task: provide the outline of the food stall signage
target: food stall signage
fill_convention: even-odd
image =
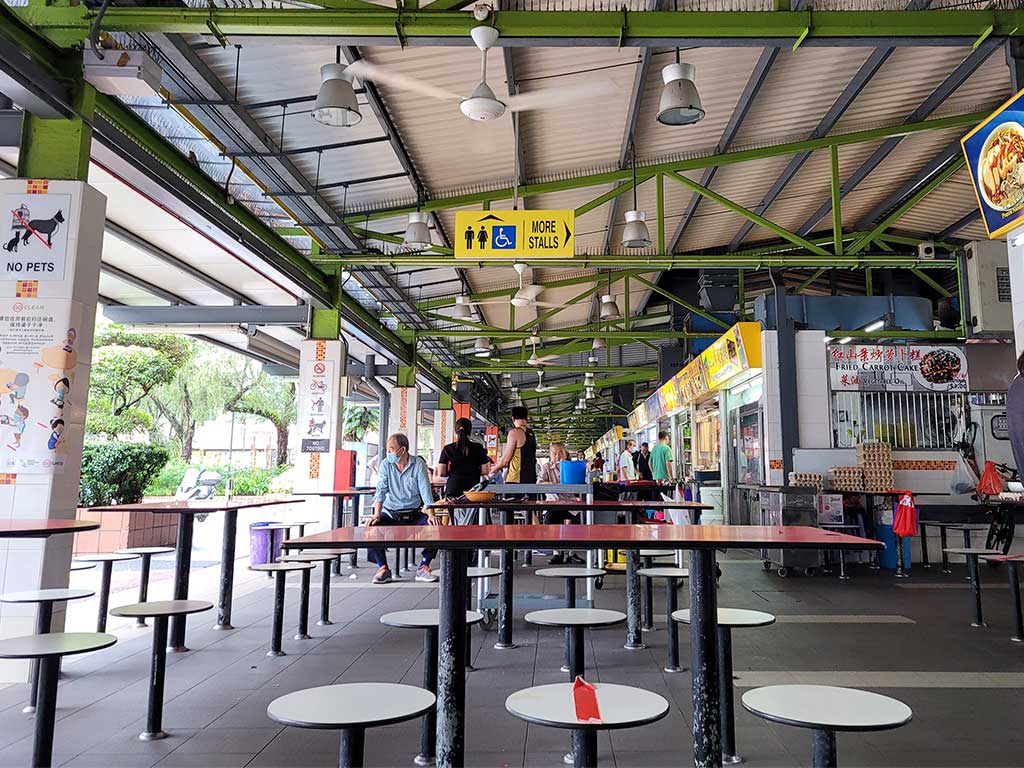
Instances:
[[[964,348],[955,346],[909,346],[851,345],[832,345],[828,347],[830,385],[833,391],[964,392],[969,390],[967,363]]]
[[[647,418],[647,422],[652,422],[664,415],[661,402],[657,392],[648,397],[645,403]]]
[[[761,367],[760,337],[760,325],[756,323],[737,323],[701,353],[700,359],[706,371],[706,378],[710,389],[717,389],[730,379],[748,369]]]
[[[680,407],[679,397],[674,377],[670,379],[657,390],[663,416],[671,413]]]
[[[698,357],[680,371],[674,378],[682,405],[694,402],[709,391],[704,368],[699,357]]]
[[[961,140],[962,149],[969,169],[976,197],[989,238],[997,240],[1024,221],[1024,89],[1002,105],[991,115]]]

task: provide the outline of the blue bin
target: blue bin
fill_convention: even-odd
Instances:
[[[560,482],[563,484],[584,484],[587,480],[587,462],[568,460],[561,460],[559,465],[560,471]]]
[[[276,562],[281,553],[281,547],[287,529],[273,529],[267,530],[266,526],[279,524],[273,521],[251,523],[249,527],[250,533],[250,565],[258,565],[267,564],[268,538],[273,538],[273,558],[272,562]]]
[[[897,557],[895,537],[892,525],[876,523],[875,528],[876,538],[884,544],[885,548],[878,556],[879,566],[884,569],[895,570],[897,566]],[[911,562],[911,538],[903,538],[904,562],[907,568]]]

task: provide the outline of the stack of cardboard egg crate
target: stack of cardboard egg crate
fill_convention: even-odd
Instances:
[[[880,493],[892,490],[894,486],[892,453],[889,444],[878,442],[865,442],[857,445],[857,462],[863,473],[863,490],[868,493]]]
[[[864,488],[864,476],[862,468],[859,466],[834,466],[829,469],[830,483],[830,489],[836,491],[859,492],[863,492]]]
[[[790,472],[788,476],[789,480],[789,485],[795,487],[813,487],[820,493],[824,487],[824,477],[821,473],[799,472]]]

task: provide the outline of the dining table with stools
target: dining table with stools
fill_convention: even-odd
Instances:
[[[283,626],[287,574],[291,572],[299,572],[301,576],[299,620],[296,640],[310,639],[308,632],[308,596],[310,573],[315,567],[315,562],[278,562],[253,565],[248,568],[253,571],[266,572],[275,578],[271,646],[266,655],[273,657],[280,657],[286,655],[282,648]]]
[[[976,531],[988,531],[991,526],[987,523],[952,522],[945,521],[918,519],[918,526],[921,538],[922,567],[927,569],[931,567],[926,534],[928,528],[938,528],[940,533],[940,545],[942,560],[942,573],[951,573],[947,539],[949,531],[960,531],[963,535],[964,547],[969,549],[972,545],[971,534]]]
[[[1024,613],[1022,609],[1020,590],[1020,579],[1019,568],[1024,565],[1024,554],[1013,555],[995,554],[988,554],[980,556],[988,562],[1002,564],[1007,567],[1010,594],[1014,610],[1014,631],[1010,639],[1014,642],[1024,642]]]
[[[91,562],[101,565],[101,580],[99,592],[96,631],[101,633],[106,631],[107,617],[113,565],[116,562],[123,562],[138,559],[139,555],[135,554],[103,553],[77,554],[76,559],[82,562]]]
[[[979,557],[1003,554],[997,550],[980,547],[952,547],[944,550],[944,554],[957,554],[965,557],[967,563],[968,577],[971,583],[971,589],[974,606],[974,621],[970,623],[972,627],[978,628],[988,626],[984,623],[979,561]]]
[[[350,527],[355,528],[359,527],[360,521],[360,510],[363,498],[375,495],[377,489],[372,486],[356,486],[322,491],[296,491],[295,496],[314,496],[324,498],[331,498],[332,504],[331,529],[345,527],[346,503],[349,507],[350,519]],[[350,568],[358,568],[357,552],[353,551],[350,556]],[[340,574],[340,562],[332,566],[332,575],[336,576]]]
[[[188,596],[195,516],[201,514],[224,513],[220,581],[215,630],[229,630],[234,628],[231,623],[238,514],[240,510],[299,503],[303,503],[303,499],[263,497],[244,501],[217,498],[197,501],[182,501],[172,500],[92,507],[89,511],[133,512],[178,514],[173,600],[187,600]],[[189,650],[185,644],[186,615],[174,616],[171,622],[168,651],[185,652]]]
[[[148,590],[152,558],[156,555],[174,553],[174,547],[166,546],[139,546],[115,550],[115,554],[124,555],[137,555],[141,561],[141,566],[138,603],[145,603],[148,599]],[[136,618],[136,627],[141,628],[147,626],[142,616]]]
[[[80,533],[98,529],[101,523],[95,521],[68,519],[44,518],[33,519],[11,518],[9,519],[0,519],[0,539],[9,538],[48,538],[55,535]]]
[[[471,551],[483,549],[609,549],[640,550],[654,547],[689,551],[689,595],[693,712],[694,763],[700,768],[721,765],[722,753],[719,708],[716,566],[715,551],[725,549],[848,549],[881,550],[880,542],[808,526],[650,525],[595,524],[591,525],[562,525],[394,526],[352,529],[344,527],[284,542],[284,549],[426,547],[440,551],[440,646],[448,652],[440,655],[438,669],[438,700],[445,703],[438,711],[436,761],[440,767],[464,765],[466,712],[465,667],[467,569]]]

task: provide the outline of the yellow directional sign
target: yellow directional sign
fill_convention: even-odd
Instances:
[[[574,253],[574,211],[568,210],[540,211],[530,210],[526,211],[460,211],[456,213],[456,224],[454,236],[456,258],[478,259],[485,258],[557,258],[572,257]]]

